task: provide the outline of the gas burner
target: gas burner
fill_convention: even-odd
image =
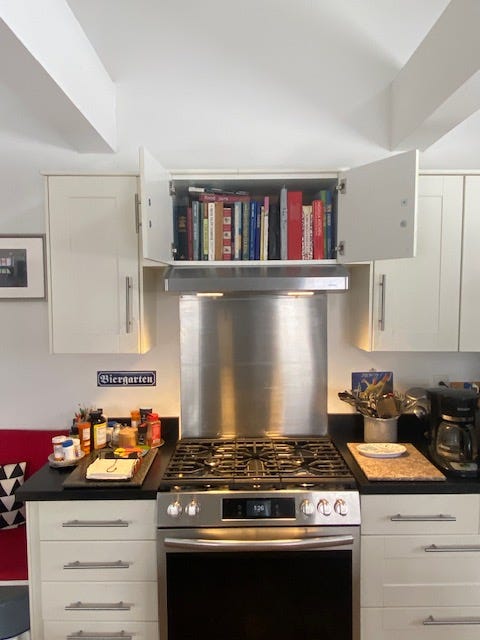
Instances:
[[[327,436],[315,439],[293,438],[249,439],[245,438],[231,439],[185,439],[179,441],[162,479],[162,487],[183,491],[187,487],[202,491],[223,488],[231,490],[261,490],[287,488],[306,488],[329,485],[351,487],[355,485],[352,474],[335,446]]]

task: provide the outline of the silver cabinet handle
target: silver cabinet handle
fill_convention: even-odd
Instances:
[[[130,276],[126,276],[125,280],[126,282],[126,332],[127,334],[131,332],[132,323],[131,312],[131,299],[132,279]]]
[[[462,617],[440,618],[434,618],[433,616],[429,616],[427,619],[423,620],[423,625],[427,626],[428,625],[480,625],[480,617]]]
[[[380,331],[385,331],[385,315],[386,293],[386,274],[381,274],[379,282],[379,291],[380,295],[379,300],[379,311],[378,326]]]
[[[424,548],[424,552],[480,552],[480,545],[440,545],[432,544]]]
[[[133,634],[128,634],[123,631],[117,632],[89,632],[80,630],[80,631],[69,634],[66,637],[67,640],[116,640],[120,639],[125,640],[133,640]]]
[[[439,514],[437,515],[405,515],[397,514],[390,517],[390,521],[395,522],[455,522],[457,517],[450,515]]]
[[[190,549],[197,549],[201,548],[212,549],[218,549],[232,551],[266,551],[278,549],[314,549],[323,547],[353,545],[353,536],[346,535],[344,536],[328,536],[305,539],[258,540],[257,541],[227,540],[190,539],[178,538],[165,538],[164,544],[168,547]]]
[[[63,569],[120,569],[129,568],[131,563],[118,560],[120,561],[108,562],[84,562],[76,561],[63,565]]]
[[[119,520],[107,521],[89,521],[73,520],[62,523],[62,527],[68,528],[72,527],[129,527],[129,522],[118,519]]]
[[[79,601],[65,606],[65,611],[130,611],[132,607],[128,604],[126,604],[121,601],[117,603],[84,603]]]

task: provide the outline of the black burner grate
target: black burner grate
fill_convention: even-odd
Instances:
[[[275,488],[332,484],[354,484],[353,477],[347,465],[331,440],[327,437],[314,439],[296,438],[262,439],[184,439],[179,441],[161,482],[169,486],[204,488],[224,487],[229,489],[269,487]]]

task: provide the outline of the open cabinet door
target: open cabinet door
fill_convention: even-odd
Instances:
[[[146,148],[141,147],[139,151],[140,181],[140,201],[142,246],[143,258],[161,262],[168,262],[172,260],[171,247],[173,236],[173,226],[172,201],[169,192],[169,174],[159,163]]]
[[[418,151],[414,150],[347,171],[341,176],[345,181],[345,192],[339,192],[338,201],[338,246],[343,245],[343,253],[338,251],[338,262],[349,263],[385,259],[414,257],[416,240],[417,179],[418,173]]]

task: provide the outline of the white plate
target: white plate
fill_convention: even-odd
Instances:
[[[55,460],[52,452],[48,457],[48,461],[50,466],[54,468],[59,468],[75,466],[86,454],[82,451],[79,457],[72,460]]]
[[[357,446],[357,450],[362,454],[368,457],[381,458],[392,458],[400,456],[407,451],[405,445],[390,443],[368,443],[366,444],[361,444]]]

